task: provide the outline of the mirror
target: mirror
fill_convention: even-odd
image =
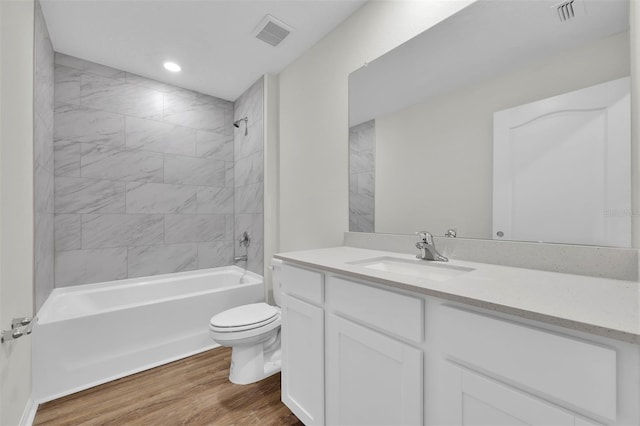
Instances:
[[[575,0],[559,5],[557,0],[479,0],[444,21],[352,73],[349,78],[350,231],[408,234],[425,229],[440,237],[453,228],[459,238],[510,239],[509,235],[497,236],[494,228],[494,113],[629,76],[629,2],[622,0]],[[546,236],[526,235],[522,240],[590,244],[588,239],[581,238],[553,241]],[[622,169],[630,169],[630,164],[615,164]],[[602,245],[627,246],[626,242],[619,243]]]

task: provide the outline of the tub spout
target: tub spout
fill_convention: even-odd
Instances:
[[[241,255],[243,256],[238,256],[234,257],[234,263],[237,263],[242,261],[246,262],[247,260],[247,255]]]

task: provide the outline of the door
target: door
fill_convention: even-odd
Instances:
[[[504,384],[492,380],[459,367],[450,364],[446,368],[448,372],[448,383],[445,388],[449,394],[447,399],[452,423],[468,426],[481,426],[556,425],[556,426],[573,425],[575,416],[558,408]]]
[[[627,247],[631,246],[631,190],[630,111],[629,78],[623,78],[494,113],[494,174],[493,239],[501,239]]]
[[[282,401],[306,426],[324,424],[324,338],[323,309],[283,293],[282,298],[282,371],[281,375],[282,385]]]
[[[423,378],[422,351],[406,344],[332,314],[327,315],[326,365],[327,425],[422,425]]]
[[[11,318],[31,316],[33,307],[33,86],[33,60],[34,4],[30,1],[0,1],[0,329],[6,330],[11,328]],[[6,341],[0,345],[0,425],[15,425],[25,420],[25,414],[30,406],[29,401],[31,390],[31,346],[30,337],[22,337],[16,340]]]

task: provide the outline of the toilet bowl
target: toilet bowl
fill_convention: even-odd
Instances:
[[[279,307],[270,305],[266,303],[256,303],[240,306],[224,311],[212,317],[209,324],[210,337],[222,346],[232,348],[231,362],[229,380],[236,384],[248,384],[256,382],[279,372],[281,368],[281,346],[280,335],[281,311]],[[278,305],[280,292],[276,269],[280,269],[274,265],[274,298]]]

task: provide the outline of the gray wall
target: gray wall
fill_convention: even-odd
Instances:
[[[235,202],[236,210],[243,213],[234,220],[234,106],[232,102],[193,92],[65,55],[56,54],[55,96],[55,283],[57,287],[228,265],[232,263],[238,232],[234,232],[234,224],[243,229],[250,213],[252,233],[261,235],[258,207],[252,204],[262,197],[262,171],[244,173],[237,177],[240,196]],[[250,119],[249,137],[251,144],[236,142],[238,166],[254,152],[262,151],[262,104],[260,99],[259,121]],[[255,149],[241,150],[252,145]]]
[[[349,231],[354,232],[374,232],[375,156],[375,143],[376,139],[375,128],[375,120],[371,120],[349,128]]]
[[[245,255],[244,248],[238,250],[237,240],[244,231],[248,232],[252,240],[248,252],[248,269],[263,276],[264,262],[264,122],[263,117],[264,79],[260,78],[235,101],[234,120],[248,117],[248,134],[245,135],[243,122],[235,132],[235,218],[236,252]]]
[[[35,274],[35,310],[39,309],[54,287],[54,208],[53,203],[54,195],[53,186],[54,178],[53,173],[54,167],[53,144],[54,114],[54,53],[45,21],[42,12],[40,2],[35,1],[35,14],[34,63],[35,67],[34,86],[34,166],[35,230],[34,236],[35,242],[34,262]]]

